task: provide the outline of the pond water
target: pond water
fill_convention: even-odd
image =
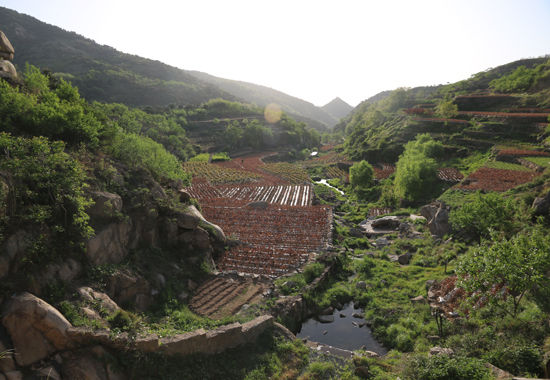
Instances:
[[[360,313],[360,310],[355,310],[353,302],[345,305],[341,311],[335,310],[332,316],[321,316],[320,318],[334,321],[330,323],[323,323],[313,318],[308,320],[303,323],[300,331],[298,332],[297,337],[302,338],[340,348],[350,350],[357,350],[364,346],[367,350],[375,352],[381,355],[385,355],[387,351],[381,344],[376,341],[372,335],[371,331],[366,325],[364,319],[352,317],[352,313]],[[346,315],[342,318],[340,314]]]
[[[315,181],[315,183],[322,184],[327,186],[335,190],[341,194],[341,195],[345,195],[345,193],[339,189],[335,187],[328,183],[326,179],[322,179],[318,181]]]

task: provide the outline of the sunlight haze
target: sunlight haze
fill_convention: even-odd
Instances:
[[[522,58],[540,56],[550,53],[550,2],[533,0],[512,1],[285,1],[267,2],[263,1],[125,1],[10,0],[0,1],[0,5],[10,8],[113,47],[121,51],[161,61],[186,70],[196,70],[220,77],[250,82],[270,87],[322,106],[337,96],[354,106],[363,100],[381,91],[402,87],[443,84],[460,80],[485,69]]]

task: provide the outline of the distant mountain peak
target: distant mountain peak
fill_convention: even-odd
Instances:
[[[322,107],[321,108],[338,120],[348,115],[354,108],[344,101],[339,97],[335,97],[334,99]]]

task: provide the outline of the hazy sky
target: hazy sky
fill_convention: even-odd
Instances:
[[[383,90],[446,83],[468,78],[471,74],[518,59],[550,54],[550,0],[468,0],[398,1],[340,0],[334,1],[312,0],[195,0],[189,1],[89,0],[0,0],[0,5],[16,10],[126,52],[161,61],[183,69],[203,71],[217,76],[265,85],[321,106],[337,96],[353,105]]]

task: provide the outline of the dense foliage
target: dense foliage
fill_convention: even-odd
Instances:
[[[423,200],[433,194],[437,180],[437,163],[434,158],[439,156],[443,150],[441,144],[435,141],[428,135],[425,134],[417,136],[417,139],[406,144],[404,152],[400,157],[396,165],[395,179],[394,182],[396,195],[401,199],[412,202]]]
[[[516,220],[519,216],[519,211],[516,202],[511,198],[504,197],[496,192],[492,192],[485,194],[477,192],[474,200],[464,203],[461,207],[453,209],[450,214],[450,220],[454,228],[476,239],[489,237],[491,231],[501,231],[509,235],[517,228],[517,224]]]
[[[457,271],[458,275],[462,277],[461,286],[472,295],[470,298],[473,304],[490,302],[498,305],[516,317],[520,303],[528,291],[550,285],[546,275],[550,266],[550,237],[539,227],[515,235],[509,239],[501,239],[495,234],[491,235],[491,240],[485,240],[481,244],[470,249],[468,253],[461,258]]]

